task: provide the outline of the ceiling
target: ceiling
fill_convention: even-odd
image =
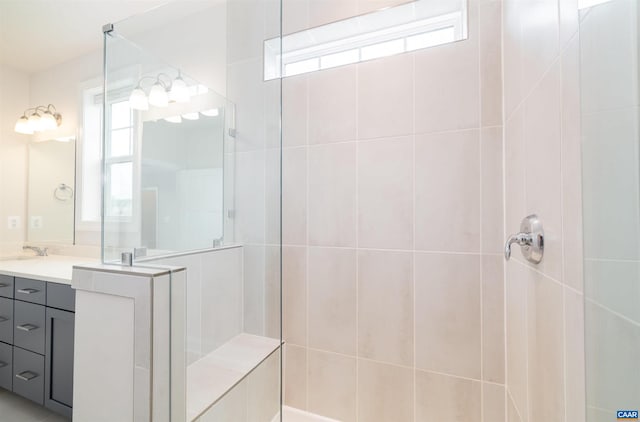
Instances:
[[[0,0],[0,62],[28,73],[35,73],[102,47],[102,26],[106,23],[113,23],[163,4],[167,0],[138,0],[134,1],[120,0]]]

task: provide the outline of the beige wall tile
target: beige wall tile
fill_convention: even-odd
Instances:
[[[523,422],[528,422],[528,394],[527,367],[528,363],[527,334],[527,299],[528,269],[521,263],[511,260],[506,266],[506,338],[507,386],[515,406],[522,418]]]
[[[254,245],[246,245],[242,247],[243,253],[243,326],[243,331],[251,334],[264,335],[265,293],[265,270],[266,266],[265,247]]]
[[[575,36],[579,29],[579,19],[578,0],[559,0],[559,12],[560,34],[560,47],[562,48]]]
[[[417,370],[416,375],[416,422],[478,422],[481,418],[481,393],[480,382],[443,375],[425,372]]]
[[[307,348],[286,344],[284,351],[284,365],[283,369],[284,377],[284,404],[293,407],[303,410],[307,409]]]
[[[567,422],[585,420],[585,411],[586,407],[585,396],[585,343],[584,304],[584,297],[570,289],[565,287],[564,290],[565,324],[565,348],[564,352],[566,357],[565,375],[566,385],[566,418]]]
[[[284,147],[307,145],[308,110],[308,75],[296,75],[298,76],[289,77],[282,79],[282,142]]]
[[[264,151],[257,150],[249,152],[240,153],[236,154],[236,188],[235,205],[237,210],[236,215],[236,242],[241,243],[259,244],[265,242],[265,155]]]
[[[505,389],[504,385],[500,385],[487,383],[482,384],[483,389],[482,394],[483,405],[482,408],[483,418],[482,420],[486,422],[507,422],[505,418]]]
[[[504,214],[503,191],[503,154],[502,127],[494,127],[481,129],[481,175],[482,185],[481,189],[482,195],[481,200],[482,204],[481,211],[482,218],[481,229],[481,252],[486,253],[502,253],[504,245]]]
[[[479,130],[469,130],[465,131],[416,136],[416,199],[415,215],[416,221],[416,249],[434,251],[480,252],[480,171]]]
[[[351,249],[317,248],[312,246],[309,250],[308,265],[308,297],[311,299],[308,304],[308,335],[309,347],[351,355],[356,355],[356,251]]]
[[[501,22],[502,16],[502,1],[488,1],[479,3],[479,36],[480,86],[481,108],[481,126],[497,126],[502,125],[502,30]]]
[[[237,132],[235,140],[236,153],[261,149],[265,147],[265,126],[266,122],[265,101],[265,91],[268,87],[264,82],[264,71],[262,57],[262,50],[259,55],[251,59],[232,64],[228,66],[227,98],[235,104],[235,120]]]
[[[504,281],[503,256],[482,256],[482,332],[483,380],[505,384],[505,365],[504,346],[505,342],[504,323]]]
[[[639,407],[640,387],[640,381],[637,377],[628,375],[640,373],[640,361],[637,357],[640,353],[640,327],[618,316],[588,300],[585,305],[585,323],[588,328],[586,335],[586,372],[590,378],[587,387],[588,406],[604,409],[616,409],[620,407],[619,403],[629,403],[632,409]],[[602,362],[608,363],[603,366]]]
[[[309,26],[312,27],[318,26],[355,16],[358,14],[358,0],[314,0],[309,2]]]
[[[525,203],[525,173],[526,153],[524,139],[524,114],[522,106],[516,111],[511,119],[507,121],[505,129],[505,172],[504,176],[505,196],[505,225],[506,229],[505,238],[510,235],[518,232],[522,218],[528,215]],[[522,256],[520,252],[512,253],[512,259],[517,259],[522,260]]]
[[[282,150],[282,243],[286,245],[307,245],[307,155],[308,151],[306,147],[300,148],[286,148]]]
[[[228,4],[227,15],[228,22],[238,22],[237,26],[231,26],[228,32],[227,49],[227,60],[232,63],[237,62],[251,58],[261,57],[264,37],[265,21],[264,23],[265,2],[253,0],[247,0],[243,1],[235,1]]]
[[[278,148],[265,149],[265,173],[264,177],[265,181],[265,240],[268,245],[280,244],[281,240],[281,205],[282,185],[281,180],[282,162],[281,157],[282,151]]]
[[[637,20],[632,19],[637,13],[637,3],[633,1],[617,1],[608,3],[606,7],[594,9],[580,23],[581,44],[591,46],[581,50],[581,61],[584,65],[581,70],[582,102],[583,110],[585,114],[618,108],[637,106],[639,99],[636,91],[628,87],[636,85],[638,80],[637,69],[637,56],[628,52],[637,50]]]
[[[561,285],[535,272],[528,280],[527,314],[528,332],[528,358],[529,410],[529,421],[564,421],[565,408],[564,397],[564,360],[563,294]]]
[[[476,255],[455,255],[416,253],[414,257],[415,261],[415,300],[416,366],[421,369],[457,375],[476,379],[480,379],[481,369],[480,350],[481,346],[480,331],[481,318],[480,305],[480,257]]]
[[[307,326],[307,285],[306,281],[307,263],[307,247],[297,247],[285,246],[282,250],[282,263],[283,267],[282,272],[283,308],[283,335],[284,341],[298,345],[306,346]]]
[[[413,243],[413,137],[405,137],[363,142],[358,144],[358,246],[362,248],[395,249],[412,250]]]
[[[282,28],[283,34],[289,34],[309,28],[309,0],[282,0]]]
[[[309,168],[309,221],[309,244],[320,246],[337,246],[350,247],[356,245],[356,143],[342,143],[337,144],[310,147],[308,156]]]
[[[358,65],[358,139],[365,139],[405,135],[413,133],[413,81],[414,75],[413,54],[403,54],[378,60],[374,60]]]
[[[356,358],[311,350],[308,355],[309,363],[309,408],[310,412],[347,422],[356,422],[356,379],[357,367]]]
[[[582,160],[584,169],[600,169],[596,172],[584,172],[583,184],[590,188],[583,191],[583,211],[584,225],[587,229],[584,244],[584,258],[600,258],[618,260],[637,260],[640,256],[640,236],[634,234],[640,233],[640,223],[637,216],[640,215],[639,200],[640,185],[639,166],[637,158],[638,118],[637,109],[621,109],[583,115],[582,124]],[[616,148],[611,148],[608,139],[616,139]],[[616,206],[604,207],[600,204],[616,204]]]
[[[358,13],[361,14],[373,12],[384,8],[391,7],[405,3],[406,3],[406,0],[358,0]]]
[[[413,422],[414,394],[414,382],[413,369],[390,365],[359,359],[358,364],[358,421],[395,422]]]
[[[526,96],[540,80],[556,59],[559,51],[559,29],[558,0],[551,1],[528,1],[520,2],[521,41],[523,50],[522,59],[522,74],[523,92]]]
[[[356,139],[356,83],[357,69],[354,65],[335,68],[312,73],[308,75],[309,97],[309,144],[316,144],[350,140]]]
[[[537,268],[556,280],[562,280],[562,235],[561,148],[561,79],[560,66],[557,62],[534,90],[525,103],[524,124],[526,159],[526,209],[528,213],[536,213],[543,223],[545,235],[544,259]]]
[[[211,408],[204,413],[201,417],[197,419],[197,422],[223,422],[231,420],[239,422],[248,422],[247,417],[247,402],[246,398],[247,390],[247,382],[242,382],[227,394],[217,403]]]
[[[503,56],[504,70],[503,68],[504,88],[503,97],[505,112],[504,118],[507,122],[511,117],[514,111],[524,98],[524,90],[522,81],[523,73],[523,58],[521,12],[523,2],[516,0],[505,0],[503,4]]]
[[[522,422],[522,420],[512,401],[511,397],[507,393],[507,422]]]
[[[238,334],[242,331],[243,312],[242,283],[242,265],[243,259],[241,250],[235,248],[222,251],[217,251],[202,257],[201,277],[202,311],[202,352],[205,356]]]
[[[271,421],[278,414],[280,406],[280,390],[272,387],[279,384],[280,370],[280,354],[277,351],[267,358],[246,378],[247,386],[247,392],[246,396],[247,406],[247,421]]]
[[[580,72],[579,54],[580,42],[578,37],[573,37],[562,56],[562,168],[563,228],[564,256],[563,271],[563,282],[579,291],[583,291],[583,236],[582,213],[582,167],[580,99],[580,80],[576,77]],[[570,0],[561,3],[573,3],[576,1]]]
[[[413,366],[413,305],[414,301],[413,288],[413,254],[409,252],[390,252],[360,251],[358,255],[358,356],[408,366]]]
[[[440,131],[476,128],[480,126],[480,98],[478,52],[478,36],[472,34],[470,39],[435,48],[422,50],[415,53],[415,73],[416,77],[415,92],[415,125],[416,133],[428,133]]]

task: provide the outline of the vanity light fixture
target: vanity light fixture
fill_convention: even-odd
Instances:
[[[149,94],[148,100],[150,105],[158,107],[168,107],[169,99],[166,87],[164,85],[159,79],[152,87]]]
[[[167,107],[170,102],[186,103],[190,101],[191,93],[190,88],[181,76],[179,71],[178,75],[175,79],[163,73],[161,73],[154,77],[150,76],[143,76],[131,93],[129,99],[129,104],[132,109],[144,111],[148,110],[150,105],[158,107]],[[142,82],[146,80],[155,80],[155,83],[151,86],[148,97],[142,86]],[[166,80],[162,80],[163,76]]]
[[[208,117],[215,117],[219,115],[219,111],[218,108],[213,108],[215,109],[203,110],[205,111],[200,111],[201,114]]]
[[[38,132],[55,129],[61,125],[62,119],[61,115],[51,103],[47,106],[39,106],[25,110],[23,114],[17,121],[14,128],[15,132],[30,135]]]
[[[182,118],[186,119],[187,120],[198,120],[199,118],[199,113],[197,112],[192,112],[188,113],[182,114]]]
[[[172,81],[171,88],[169,92],[169,98],[174,101],[180,103],[186,103],[190,101],[190,92],[188,86],[179,73],[177,77]]]
[[[170,116],[163,119],[166,121],[172,123],[181,123],[182,121],[182,120],[181,116],[177,115],[179,116]]]

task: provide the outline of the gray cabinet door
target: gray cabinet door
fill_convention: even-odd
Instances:
[[[73,386],[74,331],[74,313],[52,308],[46,308],[46,330],[45,375],[45,406],[58,413],[70,418],[72,414]]]
[[[42,405],[43,403],[43,393],[44,381],[43,377],[44,369],[44,358],[42,355],[26,350],[15,347],[13,349],[13,372],[14,376],[13,381],[13,392]]]

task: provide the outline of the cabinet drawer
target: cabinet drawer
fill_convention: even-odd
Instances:
[[[49,282],[47,285],[46,306],[61,309],[73,312],[75,311],[75,290],[69,285],[67,285]]]
[[[43,355],[45,348],[45,307],[41,305],[17,301],[14,302],[14,345]]]
[[[13,343],[13,324],[14,304],[14,300],[8,298],[0,297],[0,341],[11,344]]]
[[[44,357],[38,354],[29,351],[14,347],[13,366],[13,391],[18,394],[24,397],[42,405],[44,401]]]
[[[14,277],[5,275],[0,275],[0,296],[11,298],[15,297],[14,296]]]
[[[0,343],[0,387],[8,390],[12,390],[12,377],[13,379],[12,369],[13,347],[10,345],[4,343]]]
[[[42,281],[15,277],[15,299],[44,305],[46,302],[46,282]]]

